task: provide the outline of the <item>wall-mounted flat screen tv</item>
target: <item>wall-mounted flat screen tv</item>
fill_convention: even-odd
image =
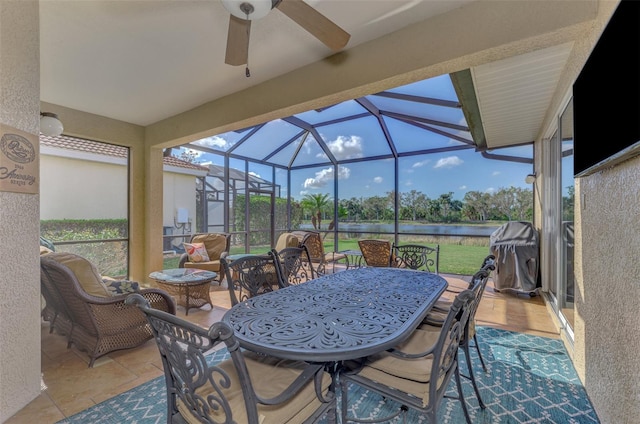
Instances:
[[[622,0],[618,6],[573,86],[574,120],[574,172],[576,176],[583,176],[594,169],[612,162],[614,158],[630,151],[640,151],[640,1],[630,0]]]

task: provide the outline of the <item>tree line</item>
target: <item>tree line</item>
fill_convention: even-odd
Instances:
[[[399,194],[399,206],[398,211],[400,220],[450,223],[468,221],[515,220],[530,221],[533,217],[533,193],[531,189],[511,187],[501,189],[493,193],[474,191],[467,192],[462,200],[453,199],[453,192],[445,193],[436,198],[430,198],[423,193],[415,190]],[[341,221],[386,221],[395,219],[395,192],[391,191],[381,196],[342,199],[338,200],[338,216]],[[310,219],[318,229],[323,221],[333,221],[333,201],[328,194],[307,194],[300,203],[305,219]]]

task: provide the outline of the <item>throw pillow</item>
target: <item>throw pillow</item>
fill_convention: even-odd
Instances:
[[[124,294],[133,293],[139,292],[140,288],[138,282],[127,280],[116,280],[112,278],[108,277],[103,277],[103,283],[108,291],[112,296],[116,296],[120,294]]]
[[[188,256],[189,262],[206,262],[210,260],[208,254],[204,245],[204,243],[189,243],[183,242],[183,245]]]

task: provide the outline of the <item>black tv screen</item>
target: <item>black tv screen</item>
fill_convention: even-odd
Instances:
[[[574,122],[574,173],[578,175],[608,159],[640,141],[640,1],[622,0],[618,6],[573,86]]]

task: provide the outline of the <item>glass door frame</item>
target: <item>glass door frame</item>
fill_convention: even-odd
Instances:
[[[571,323],[563,313],[567,270],[567,260],[563,238],[562,224],[563,214],[562,187],[562,162],[563,154],[562,150],[563,134],[562,122],[563,114],[568,110],[572,100],[571,96],[557,118],[557,129],[543,147],[543,162],[545,171],[542,178],[543,192],[543,202],[542,209],[543,213],[542,226],[543,259],[541,269],[544,282],[543,286],[551,306],[559,321],[562,330],[566,335],[569,343],[573,344],[574,338],[574,331]]]

